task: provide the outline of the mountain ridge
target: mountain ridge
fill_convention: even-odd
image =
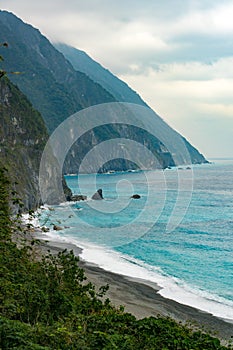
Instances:
[[[30,100],[35,108],[40,111],[45,121],[47,127],[50,133],[63,121],[72,114],[91,105],[106,102],[115,102],[114,98],[102,88],[99,84],[95,83],[83,73],[75,71],[70,62],[64,58],[63,54],[56,50],[45,36],[41,34],[39,30],[30,25],[25,23],[13,14],[6,11],[0,11],[0,42],[8,41],[8,48],[4,53],[5,60],[4,67],[10,71],[15,70],[23,73],[18,77],[10,76],[10,78]]]
[[[126,102],[139,104],[144,106],[149,107],[146,102],[142,99],[138,93],[130,88],[127,83],[123,81],[113,74],[107,69],[93,59],[85,52],[81,50],[72,47],[63,43],[55,43],[54,45],[71,63],[75,69],[86,74],[94,81],[100,84],[116,98],[120,102]]]
[[[8,42],[9,46],[5,51],[4,69],[8,71],[16,70],[23,73],[17,76],[11,75],[10,78],[28,98],[36,109],[40,112],[45,122],[50,134],[64,121],[75,113],[91,106],[119,102],[113,94],[101,86],[100,82],[95,82],[83,72],[77,71],[69,61],[37,29],[25,23],[13,14],[5,11],[0,11],[0,42]],[[164,168],[175,165],[173,155],[166,148],[165,143],[156,138],[149,135],[144,131],[115,123],[110,125],[103,125],[98,128],[91,129],[83,138],[74,144],[68,154],[64,164],[64,173],[78,173],[81,162],[90,149],[105,140],[124,137],[133,139],[143,145],[148,146],[150,150],[159,161],[159,167]],[[103,165],[100,171],[107,171],[111,169],[127,170],[132,168],[132,163],[120,158],[112,161],[107,165]],[[207,161],[190,143],[183,139],[190,152],[190,162],[197,163],[203,163]],[[119,83],[139,100],[141,106],[147,106],[144,101],[123,82]],[[180,135],[164,122],[163,122],[168,135],[175,136]],[[110,74],[112,80],[116,79],[118,85],[119,79]],[[131,102],[126,94],[124,98],[127,103]],[[183,162],[184,157],[180,154],[181,161],[177,165]],[[159,122],[162,118],[154,113]],[[102,159],[98,154],[100,163]],[[152,165],[148,163],[148,169]],[[88,170],[92,172],[92,167]],[[100,65],[95,63],[102,69]]]
[[[129,102],[134,103],[150,108],[146,102],[140,97],[138,93],[133,90],[123,81],[113,74],[107,69],[90,57],[86,52],[60,42],[53,45],[70,61],[74,68],[86,74],[92,79],[103,86],[108,91],[118,100],[124,102]],[[185,137],[181,135],[188,150],[192,155],[192,159],[194,163],[200,163],[200,155],[198,150],[194,147],[191,144]],[[209,161],[202,159],[204,163]],[[173,163],[168,165],[174,165]]]

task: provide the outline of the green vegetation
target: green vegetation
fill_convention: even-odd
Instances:
[[[103,286],[96,292],[94,285],[87,282],[83,271],[78,264],[78,258],[71,252],[64,251],[55,256],[49,254],[39,259],[38,250],[34,241],[17,245],[10,239],[17,228],[10,215],[9,201],[11,196],[10,185],[4,170],[0,170],[0,291],[0,349],[30,350],[61,349],[96,349],[118,349],[123,350],[164,349],[203,349],[228,349],[221,345],[219,340],[199,331],[194,331],[168,318],[156,318],[150,317],[138,321],[133,315],[124,312],[123,308],[114,308],[108,299],[103,298],[108,286]]]

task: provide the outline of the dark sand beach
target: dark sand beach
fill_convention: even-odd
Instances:
[[[130,312],[138,318],[142,318],[152,316],[169,316],[183,323],[190,322],[207,331],[208,331],[222,339],[229,340],[233,338],[233,323],[227,322],[210,314],[194,308],[181,304],[170,299],[165,298],[158,294],[159,286],[151,282],[132,278],[106,271],[93,264],[80,260],[80,265],[85,271],[88,281],[92,282],[97,288],[103,285],[109,284],[109,290],[106,295],[112,302],[116,306],[122,305],[125,307],[125,311]],[[60,242],[50,241],[44,241],[43,234],[38,234],[38,237],[41,241],[41,249],[45,254],[48,250],[54,254],[62,250],[67,249],[68,251],[73,250],[75,255],[80,255],[81,249],[74,245]]]

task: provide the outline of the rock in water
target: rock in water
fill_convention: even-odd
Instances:
[[[82,201],[87,200],[87,196],[83,195],[72,195],[70,199],[72,200],[70,201]]]
[[[130,197],[131,198],[136,199],[140,199],[142,197],[138,194],[135,194]]]
[[[58,231],[63,229],[63,228],[57,225],[54,225],[53,227],[53,231],[54,230]]]
[[[102,190],[103,189],[98,189],[97,191],[92,197],[93,200],[99,200],[103,199]]]

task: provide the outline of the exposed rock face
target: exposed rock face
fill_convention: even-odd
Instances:
[[[6,77],[0,80],[0,112],[1,116],[0,133],[0,158],[1,164],[5,166],[8,170],[9,175],[13,183],[15,183],[15,188],[24,203],[26,209],[32,209],[38,207],[41,202],[38,185],[38,176],[40,159],[47,137],[47,132],[42,118],[38,112],[34,110],[32,106],[26,98],[16,87],[12,85]]]
[[[39,169],[41,157],[45,145],[48,138],[48,134],[42,117],[32,106],[25,96],[5,77],[0,80],[0,113],[1,117],[0,122],[0,164],[8,169],[9,176],[13,184],[15,184],[15,189],[22,200],[24,204],[24,210],[35,209],[41,204],[41,194],[39,190]],[[53,191],[47,193],[48,204],[57,204],[62,200],[57,191]],[[57,161],[51,154],[50,163],[47,170],[53,178],[57,176]],[[63,188],[67,196],[71,193],[63,178]]]
[[[70,199],[72,196],[72,192],[70,188],[68,187],[66,182],[63,176],[62,181],[62,185],[65,197],[67,201],[70,201]]]
[[[103,198],[102,189],[98,189],[96,193],[93,194],[92,199],[95,200],[102,200]]]

